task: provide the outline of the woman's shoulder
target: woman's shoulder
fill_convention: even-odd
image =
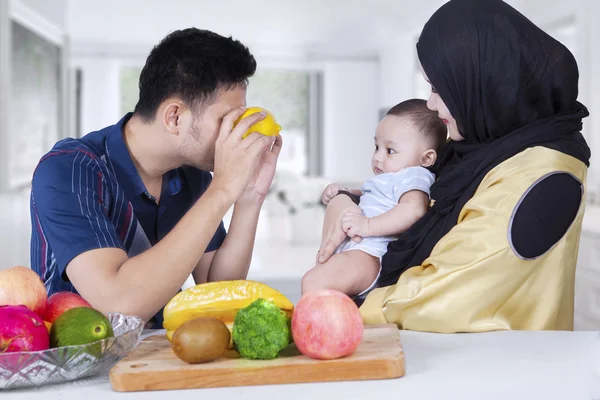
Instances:
[[[583,182],[585,180],[587,172],[587,166],[579,160],[567,154],[548,148],[540,146],[536,146],[525,150],[517,154],[494,167],[484,178],[479,187],[479,189],[495,185],[500,181],[516,179],[523,181],[536,181],[557,173],[565,173],[571,175],[576,179]]]

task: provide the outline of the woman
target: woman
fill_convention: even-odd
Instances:
[[[576,61],[568,50],[507,4],[499,0],[451,0],[439,9],[426,24],[418,41],[417,49],[424,76],[433,86],[428,104],[447,123],[450,140],[434,170],[438,178],[431,191],[432,205],[428,213],[396,241],[391,243],[382,261],[382,272],[379,287],[370,293],[360,308],[366,323],[394,323],[404,329],[438,332],[473,332],[508,329],[540,329],[573,330],[574,277],[584,208],[584,185],[591,151],[580,133],[587,109],[578,102],[578,73]],[[348,196],[338,195],[329,203],[324,224],[324,236],[319,255],[325,261],[344,236],[340,226],[341,215],[357,208]]]

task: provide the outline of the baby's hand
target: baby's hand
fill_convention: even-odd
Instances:
[[[328,185],[323,192],[322,197],[322,202],[326,207],[330,201],[334,197],[338,194],[339,190],[345,189],[340,185],[336,183],[331,183],[333,184]]]
[[[342,228],[344,232],[346,232],[347,236],[353,239],[363,238],[368,236],[368,223],[369,219],[365,216],[360,213],[348,212],[342,218]]]

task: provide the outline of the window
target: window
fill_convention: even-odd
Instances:
[[[247,106],[259,106],[267,109],[272,112],[282,129],[282,134],[284,141],[284,146],[279,158],[278,169],[285,169],[298,174],[304,175],[307,171],[307,143],[309,120],[309,73],[305,71],[267,69],[258,71],[249,81],[247,96]]]
[[[122,66],[120,70],[119,84],[120,88],[120,115],[124,115],[129,112],[133,111],[138,100],[139,96],[139,92],[138,83],[142,68],[137,66]]]
[[[60,139],[66,130],[63,117],[63,79],[62,46],[47,35],[43,35],[16,21],[11,21],[12,39],[11,47],[12,55],[12,63],[10,71],[10,101],[15,106],[11,108],[10,128],[11,133],[8,137],[8,150],[6,154],[8,173],[7,187],[11,189],[17,189],[29,185],[39,158],[52,147],[55,142]]]

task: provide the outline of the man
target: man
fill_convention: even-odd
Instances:
[[[89,134],[80,139],[66,139],[57,143],[41,160],[33,176],[31,203],[32,225],[31,258],[32,268],[43,278],[49,294],[59,291],[76,291],[97,310],[137,315],[159,327],[162,323],[162,308],[178,291],[191,273],[196,283],[222,280],[245,279],[249,268],[260,209],[272,182],[281,145],[281,137],[269,137],[254,133],[242,140],[245,131],[265,116],[256,113],[243,119],[234,127],[234,123],[244,112],[247,79],[254,74],[257,64],[248,49],[239,42],[205,30],[187,29],[169,34],[151,51],[139,80],[140,96],[133,113],[127,114],[117,124]],[[229,234],[225,232],[221,218],[234,205]]]

